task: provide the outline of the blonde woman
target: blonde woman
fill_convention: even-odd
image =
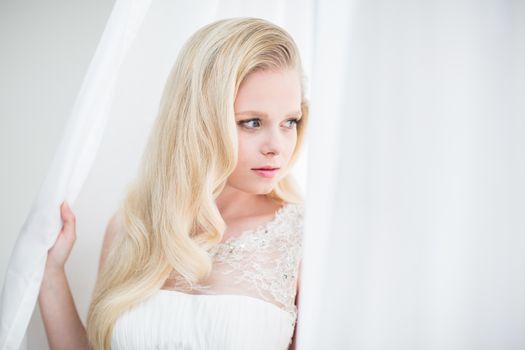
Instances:
[[[63,268],[76,238],[74,214],[65,202],[60,208],[64,227],[49,252],[39,298],[39,304],[51,349],[283,349],[294,348],[302,249],[303,197],[290,173],[300,151],[307,125],[308,105],[304,95],[304,76],[297,46],[285,30],[265,20],[254,18],[235,18],[216,21],[203,27],[190,37],[181,50],[165,86],[158,115],[143,155],[139,174],[128,188],[124,202],[108,223],[104,238],[96,284],[92,296],[85,328],[78,316]]]

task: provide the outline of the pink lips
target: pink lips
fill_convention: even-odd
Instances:
[[[271,178],[275,176],[278,173],[279,169],[280,168],[276,168],[271,170],[269,169],[251,169],[253,170],[260,176],[267,178]]]

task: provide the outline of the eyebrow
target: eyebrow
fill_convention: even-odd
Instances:
[[[235,115],[253,115],[261,117],[268,119],[269,118],[268,114],[263,112],[257,111],[245,111],[241,112],[235,113]],[[285,115],[285,117],[299,117],[302,113],[302,111],[295,111]]]

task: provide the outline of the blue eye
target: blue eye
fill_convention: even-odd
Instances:
[[[240,121],[239,124],[243,126],[244,126],[248,123],[253,122],[258,122],[260,125],[260,120],[258,119],[251,119],[249,120]],[[248,129],[253,129],[252,127],[248,127]]]
[[[238,124],[248,129],[254,129],[260,126],[261,122],[259,118],[253,118],[255,119],[243,120],[238,122]],[[287,128],[291,129],[293,128],[299,123],[299,119],[297,118],[293,119],[290,119],[286,121],[291,123],[293,124]],[[250,123],[255,123],[257,124],[250,126],[246,126]]]
[[[289,122],[293,122],[293,125],[296,126],[298,124],[299,120],[300,119],[295,118],[297,119],[291,119],[287,121]]]

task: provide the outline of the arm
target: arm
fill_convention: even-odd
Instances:
[[[63,269],[51,269],[46,267],[39,296],[39,306],[48,340],[48,343],[51,350],[62,349],[89,349],[86,331],[78,315],[65,273]]]
[[[86,331],[78,314],[65,272],[64,266],[76,239],[76,218],[69,208],[62,204],[61,211],[63,226],[53,247],[49,250],[42,282],[38,299],[40,309],[49,345],[51,350],[64,349],[90,349]],[[103,263],[111,242],[114,231],[115,217],[113,217],[107,227],[99,266]]]
[[[297,310],[299,310],[299,306],[300,288],[300,282],[301,270],[300,265],[298,271],[299,271],[298,276],[296,291],[297,290],[295,301],[295,305],[297,306]],[[297,326],[297,322],[294,329],[294,331],[291,344],[290,345],[288,350],[296,350],[296,344]]]

